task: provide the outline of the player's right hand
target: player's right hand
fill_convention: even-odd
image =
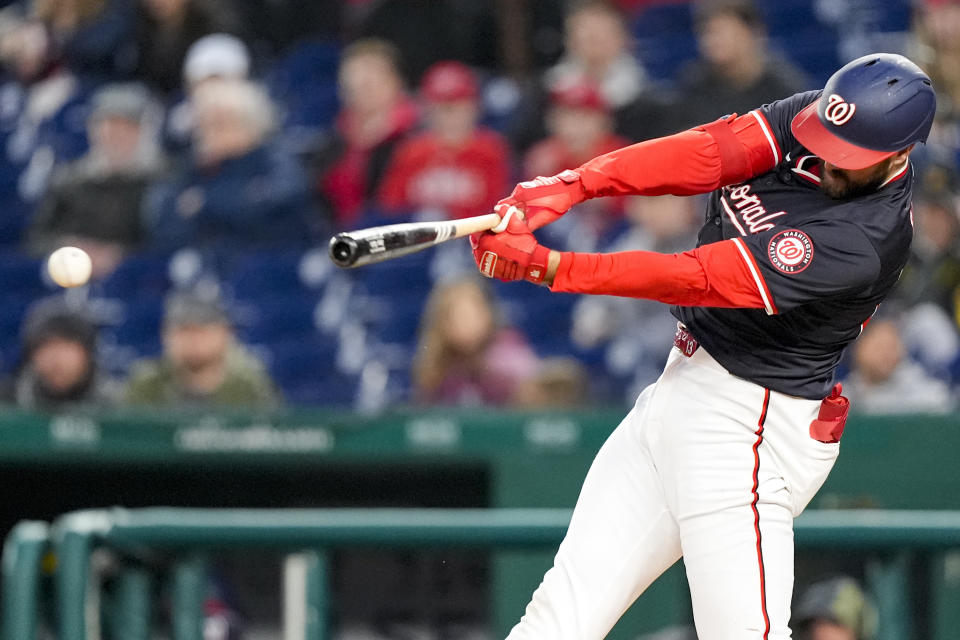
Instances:
[[[471,235],[470,240],[477,267],[484,276],[505,281],[526,280],[540,285],[546,274],[550,250],[540,245],[516,208],[512,206],[498,205],[494,208],[502,218],[503,231],[492,230]]]
[[[515,206],[524,213],[527,224],[532,231],[558,219],[570,208],[586,199],[579,174],[572,170],[566,170],[554,176],[546,177],[538,177],[533,180],[519,183],[514,189],[510,196],[500,201],[498,205]]]

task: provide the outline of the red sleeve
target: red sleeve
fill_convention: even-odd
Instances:
[[[771,315],[777,312],[765,282],[751,255],[738,238],[701,246],[694,250],[676,254],[664,254],[642,251],[601,254],[563,252],[551,289],[558,292],[584,293],[642,298],[684,306],[766,309]]]
[[[595,158],[577,169],[588,198],[616,195],[690,195],[709,192],[719,187],[740,182],[770,169],[780,161],[780,151],[763,114],[755,110],[743,116],[734,116],[669,136],[641,142]]]

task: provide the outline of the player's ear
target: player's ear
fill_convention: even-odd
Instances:
[[[904,149],[903,149],[895,154],[896,159],[901,159],[906,157],[910,155],[913,150],[915,146],[915,142]]]

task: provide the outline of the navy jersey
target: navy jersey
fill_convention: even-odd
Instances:
[[[698,236],[698,246],[738,237],[737,246],[747,262],[766,309],[733,309],[706,307],[674,307],[673,312],[708,352],[732,374],[785,394],[814,399],[828,396],[843,350],[860,334],[862,327],[895,284],[907,260],[912,237],[911,202],[913,171],[909,163],[874,193],[850,199],[832,199],[819,189],[821,161],[801,146],[791,134],[790,121],[804,107],[817,99],[820,91],[800,93],[753,111],[760,122],[778,163],[772,170],[739,184],[713,191],[708,202],[706,221]]]

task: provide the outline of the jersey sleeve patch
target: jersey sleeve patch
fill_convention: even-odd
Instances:
[[[796,274],[804,271],[811,263],[814,253],[814,246],[810,236],[798,229],[789,229],[776,233],[770,240],[767,247],[767,257],[775,269],[786,274]]]

